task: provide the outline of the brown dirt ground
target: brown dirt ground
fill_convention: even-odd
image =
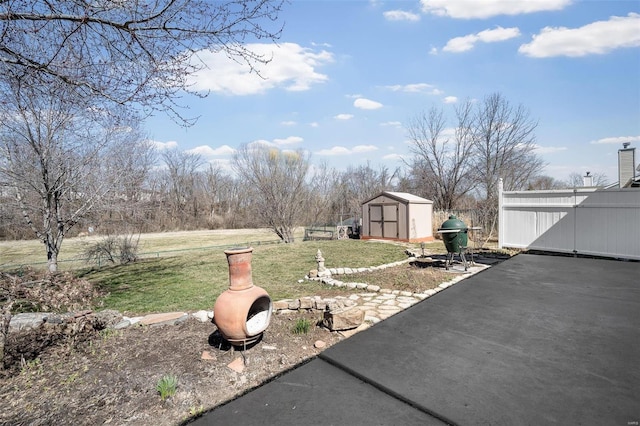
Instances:
[[[221,340],[215,326],[210,322],[202,323],[192,318],[179,325],[151,326],[135,326],[119,331],[102,332],[72,346],[68,343],[51,347],[33,361],[25,362],[0,376],[0,425],[38,425],[61,424],[86,425],[106,424],[175,425],[242,394],[268,380],[317,355],[321,350],[314,347],[315,341],[322,340],[328,347],[343,339],[340,335],[315,326],[306,334],[293,334],[292,329],[298,319],[304,317],[316,323],[320,316],[316,313],[298,313],[285,315],[274,315],[261,341],[249,349],[240,351],[232,349]],[[178,381],[177,394],[163,401],[155,388],[158,380],[166,374],[176,375]],[[245,368],[240,374],[226,366],[237,358],[244,359]],[[203,361],[202,356],[206,350],[212,359]]]

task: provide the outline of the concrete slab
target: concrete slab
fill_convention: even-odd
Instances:
[[[593,259],[531,255],[519,255],[461,282],[322,353],[320,358],[358,377],[362,377],[379,387],[454,424],[485,424],[504,425],[527,424],[632,424],[640,419],[640,367],[640,263]]]
[[[216,408],[191,424],[199,426],[210,425],[241,425],[246,426],[322,424],[329,425],[444,425],[444,423],[424,412],[405,403],[319,359],[316,359],[225,405]]]
[[[445,423],[463,425],[532,425],[555,424],[608,425],[637,425],[640,419],[640,263],[554,256],[519,255],[477,274],[326,350],[316,359],[226,405],[219,407],[196,421],[196,425],[231,424],[256,425],[274,424],[400,425]]]

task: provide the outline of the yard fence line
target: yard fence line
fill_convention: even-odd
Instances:
[[[139,260],[155,258],[166,257],[168,253],[174,253],[220,249],[229,249],[243,246],[247,247],[252,246],[270,245],[282,243],[282,240],[266,240],[262,241],[252,241],[229,244],[191,248],[144,252],[136,254]],[[107,264],[113,264],[105,258],[103,262],[100,257],[96,263],[90,262],[91,258],[78,258],[58,260],[58,266],[64,265],[79,264],[74,267],[70,267],[71,270],[93,265],[99,268]],[[44,261],[42,262],[31,262],[27,264],[8,264],[0,265],[0,270],[11,270],[22,269],[33,266],[43,266],[49,263]]]
[[[567,190],[532,191],[503,191],[501,185],[499,201],[500,220],[499,247],[508,247],[546,251],[632,259],[640,259],[640,192],[636,189],[615,189],[579,188]]]

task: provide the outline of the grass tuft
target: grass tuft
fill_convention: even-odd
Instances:
[[[305,318],[301,318],[296,321],[296,322],[292,330],[293,334],[307,334],[309,331],[312,324],[313,323],[309,320]]]
[[[157,381],[156,389],[160,395],[163,401],[170,397],[174,396],[177,392],[178,380],[175,375],[165,375]]]

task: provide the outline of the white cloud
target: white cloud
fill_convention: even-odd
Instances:
[[[458,100],[458,98],[454,96],[448,96],[444,98],[443,101],[446,104],[452,104],[457,102]]]
[[[475,0],[421,0],[421,3],[423,12],[440,16],[447,16],[452,18],[467,19],[482,19],[500,15],[515,15],[545,11],[549,11],[560,10],[572,3],[572,0],[546,0],[524,1],[512,0],[508,1],[502,0],[485,0],[481,1]]]
[[[294,126],[298,123],[295,121],[282,121],[280,124],[284,126]]]
[[[394,160],[401,161],[405,159],[405,156],[395,153],[391,153],[393,154],[388,154],[383,156],[382,159],[385,160]]]
[[[372,145],[357,145],[350,149],[342,146],[336,146],[329,149],[324,149],[316,152],[315,154],[322,156],[335,156],[348,155],[357,153],[361,153],[370,152],[378,150],[378,148]]]
[[[430,55],[437,55],[438,53],[438,49],[435,47],[431,47],[430,51],[429,52]]]
[[[534,149],[537,154],[549,154],[563,151],[567,150],[567,147],[546,147],[538,145],[534,145]]]
[[[475,44],[479,42],[490,43],[503,41],[520,36],[520,32],[517,27],[505,28],[498,26],[497,28],[485,30],[477,33],[451,39],[447,43],[441,50],[451,52],[462,52],[470,50],[474,48]]]
[[[539,34],[534,35],[531,43],[520,45],[519,52],[527,56],[541,58],[559,56],[579,57],[591,54],[603,54],[619,48],[640,46],[640,14],[630,13],[625,17],[611,17],[606,21],[597,21],[581,27],[572,29],[564,27],[544,27]]]
[[[271,141],[263,139],[259,139],[251,142],[247,145],[250,147],[262,146],[273,147],[280,147],[286,145],[296,144],[304,141],[303,137],[294,136],[290,136],[286,138],[276,138]]]
[[[318,151],[315,153],[316,155],[327,156],[334,156],[351,154],[350,150],[344,147],[340,146],[335,146],[337,147],[333,147],[330,149],[325,149]]]
[[[358,145],[354,147],[350,150],[354,153],[361,153],[370,152],[378,150],[379,149],[375,146],[371,145]]]
[[[304,139],[302,137],[294,136],[289,136],[289,137],[282,139],[275,139],[274,138],[273,143],[279,146],[295,144],[303,142]]]
[[[191,153],[199,154],[205,157],[221,156],[228,155],[232,155],[235,151],[235,149],[227,145],[223,145],[219,147],[214,149],[207,145],[203,145],[185,151]]]
[[[618,144],[622,145],[622,143],[629,142],[640,142],[640,136],[624,136],[620,137],[610,137],[604,138],[597,140],[591,141],[591,144]]]
[[[319,127],[319,123],[317,122],[312,122],[308,124],[310,125],[308,126],[315,128]]]
[[[414,22],[420,20],[420,15],[410,12],[399,10],[394,10],[392,11],[386,11],[382,14],[387,20],[392,21],[410,21]]]
[[[158,150],[166,150],[176,148],[179,144],[175,141],[161,142],[160,141],[150,140],[149,143]]]
[[[415,93],[424,93],[432,95],[441,95],[443,92],[432,85],[425,83],[416,83],[412,84],[400,85],[395,85],[385,86],[385,88],[394,91],[398,92]]]
[[[198,55],[207,67],[190,78],[191,89],[199,91],[208,91],[233,95],[248,95],[262,93],[275,88],[282,88],[289,91],[300,91],[309,90],[312,85],[322,83],[328,80],[327,75],[318,72],[316,69],[333,61],[333,54],[325,50],[315,51],[309,48],[305,48],[295,43],[267,44],[254,43],[244,46],[249,50],[271,61],[267,64],[257,66],[260,75],[251,71],[247,65],[229,58],[222,52],[213,52],[208,50],[200,51]]]
[[[351,114],[339,114],[333,117],[336,119],[339,120],[349,120],[353,118],[354,116]]]
[[[389,122],[384,122],[380,123],[380,126],[387,127],[391,127],[400,128],[402,127],[402,123],[399,121],[387,121]]]
[[[354,107],[361,109],[369,110],[373,110],[378,109],[384,107],[381,103],[371,100],[363,98],[359,98],[354,101]]]

